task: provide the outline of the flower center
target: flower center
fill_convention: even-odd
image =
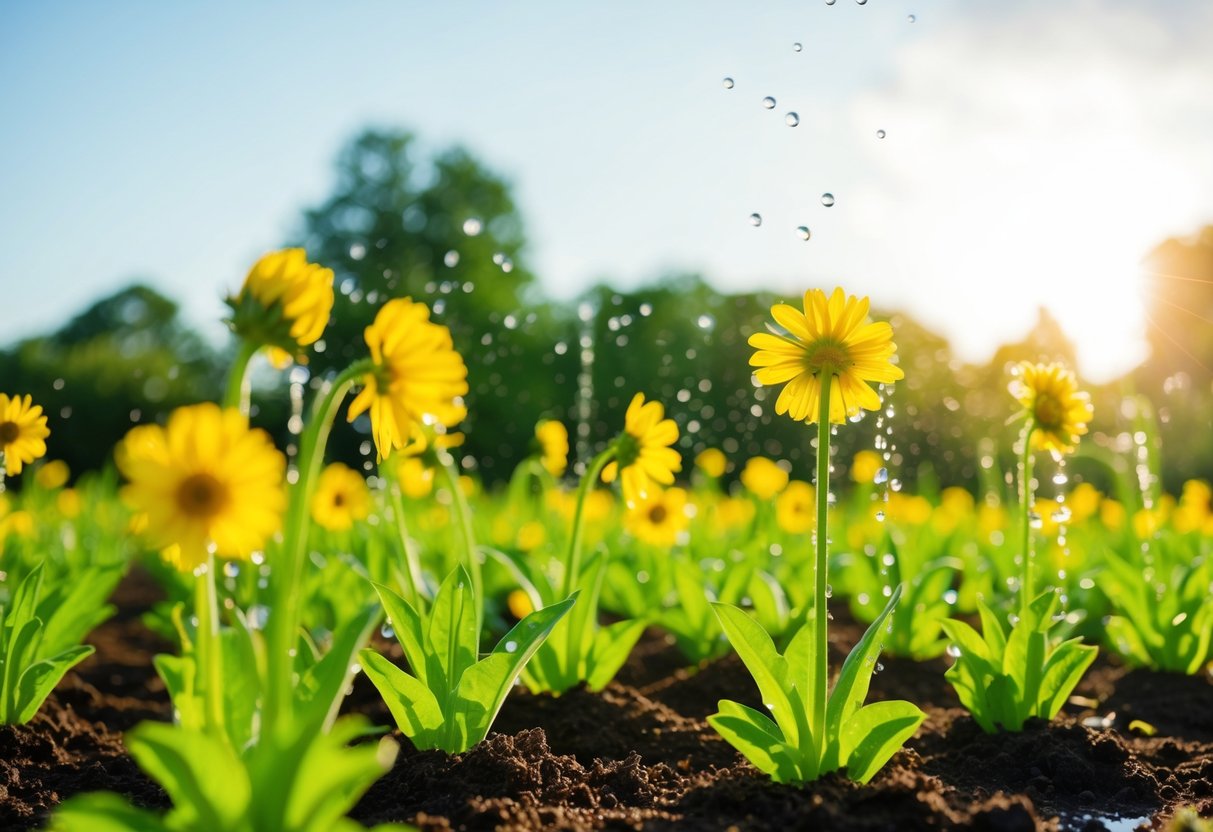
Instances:
[[[345,494],[338,492],[333,495],[332,501],[333,506],[339,508],[344,506],[346,502]]]
[[[659,525],[665,521],[668,516],[668,511],[664,505],[653,505],[649,510],[649,519],[652,524]]]
[[[826,372],[833,374],[841,374],[854,365],[846,346],[834,341],[823,340],[815,342],[807,346],[804,357],[804,365],[811,372],[815,374]]]
[[[10,421],[0,422],[0,445],[7,445],[16,442],[20,435],[20,427],[17,423]]]
[[[1034,417],[1039,426],[1046,429],[1055,429],[1061,425],[1064,412],[1060,402],[1054,396],[1043,394],[1037,397],[1034,409]]]
[[[228,499],[228,492],[224,484],[208,473],[196,473],[184,479],[178,487],[176,494],[177,503],[182,512],[192,517],[211,518],[224,508]]]

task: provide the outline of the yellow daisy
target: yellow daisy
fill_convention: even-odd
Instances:
[[[716,448],[707,448],[698,454],[695,459],[695,466],[708,477],[714,479],[719,479],[725,472],[727,465],[727,458],[721,450]]]
[[[657,491],[644,498],[628,511],[625,518],[625,523],[629,531],[638,539],[650,545],[666,548],[674,546],[679,536],[689,526],[689,518],[686,513],[687,495],[685,490],[676,487]]]
[[[44,455],[47,449],[45,440],[50,434],[42,407],[33,404],[31,396],[9,396],[0,392],[0,454],[3,458],[6,475],[11,476],[20,475],[23,465],[31,463]]]
[[[748,460],[740,475],[740,479],[744,487],[760,500],[767,501],[773,498],[785,488],[789,481],[789,473],[776,463],[766,457],[754,457]]]
[[[636,393],[626,412],[624,430],[615,441],[615,459],[603,469],[602,480],[611,483],[620,475],[625,502],[630,506],[647,496],[654,483],[670,486],[674,481],[674,472],[681,471],[681,456],[671,445],[678,440],[678,428],[673,420],[664,418],[664,406],[658,401],[645,402],[643,393]]]
[[[779,496],[776,502],[776,520],[779,527],[787,534],[800,535],[808,532],[814,527],[816,520],[815,488],[804,481],[795,480],[790,482],[785,490]]]
[[[54,490],[60,488],[66,484],[70,477],[70,468],[63,460],[50,460],[43,463],[36,471],[34,476],[36,484],[40,487],[47,490]]]
[[[348,416],[350,422],[369,409],[374,440],[380,459],[386,458],[395,450],[401,450],[411,443],[424,442],[420,429],[427,419],[448,427],[460,421],[467,413],[459,398],[468,392],[466,367],[460,354],[456,351],[448,328],[430,321],[428,307],[406,298],[391,300],[380,309],[374,321],[365,331],[365,337],[375,369],[363,378],[363,389],[350,405]]]
[[[231,325],[235,332],[250,343],[267,346],[274,365],[284,366],[299,349],[318,340],[328,323],[334,302],[333,271],[308,262],[303,249],[294,248],[267,253],[253,265],[239,293],[226,301],[232,310]]]
[[[566,472],[569,449],[568,434],[566,427],[560,422],[555,420],[543,420],[538,423],[535,430],[535,437],[537,441],[540,461],[544,468],[554,477],[560,477]]]
[[[311,501],[311,513],[314,520],[322,527],[331,531],[346,531],[353,527],[354,523],[367,517],[371,508],[371,497],[365,481],[361,474],[341,463],[332,463],[324,469],[319,479]]]
[[[787,304],[777,304],[770,309],[774,319],[788,334],[755,333],[747,342],[758,351],[750,359],[757,381],[764,386],[786,384],[776,402],[776,412],[800,421],[817,422],[819,411],[820,373],[831,373],[829,412],[831,422],[840,423],[864,409],[875,410],[881,407],[880,398],[867,382],[891,383],[904,377],[903,372],[889,361],[897,349],[892,340],[892,327],[886,322],[868,321],[869,299],[846,295],[840,287],[828,298],[822,290],[810,290],[805,293],[803,312]]]
[[[1065,454],[1073,451],[1080,437],[1088,432],[1088,422],[1093,418],[1093,409],[1087,393],[1078,391],[1075,375],[1060,363],[1040,364],[1020,362],[1014,370],[1015,376],[1009,386],[1010,392],[1025,409],[1032,424],[1032,446],[1034,450],[1046,450],[1056,454]]]
[[[177,409],[170,415],[166,428],[151,424],[133,428],[115,451],[119,468],[129,482],[122,490],[123,499],[136,512],[147,516],[146,535],[157,548],[176,548],[172,562],[182,570],[192,570],[206,562],[209,551],[220,557],[245,558],[261,548],[279,528],[286,501],[282,485],[286,461],[263,430],[249,428],[244,417],[236,409],[222,410],[212,402]]]

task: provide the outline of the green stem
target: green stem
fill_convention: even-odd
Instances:
[[[1031,440],[1035,425],[1029,421],[1022,435],[1023,448],[1021,461],[1020,508],[1022,515],[1022,553],[1020,599],[1021,619],[1028,610],[1032,599],[1033,583],[1033,540],[1031,522],[1033,459],[1031,448]]]
[[[811,691],[813,722],[818,761],[823,758],[826,747],[825,734],[829,672],[828,661],[828,613],[827,609],[828,545],[827,513],[828,509],[830,455],[829,451],[830,429],[830,405],[832,373],[823,371],[820,375],[820,399],[817,428],[817,456],[816,497],[817,505],[815,578],[814,585],[814,614],[812,618],[816,683]]]
[[[584,510],[588,495],[601,475],[602,471],[615,455],[615,448],[613,444],[595,458],[579,484],[571,534],[564,564],[564,570],[560,598],[566,598],[572,593],[579,575],[581,565],[584,530],[583,526]]]
[[[439,464],[438,469],[448,490],[451,494],[454,517],[458,533],[462,539],[466,567],[471,578],[473,594],[476,599],[477,630],[479,634],[483,619],[484,600],[481,569],[471,516],[466,497],[460,484],[458,471],[455,469],[453,457],[440,447],[436,454]]]
[[[212,554],[207,560],[204,572],[197,573],[195,579],[195,611],[198,621],[196,640],[197,667],[200,677],[207,730],[216,737],[226,740],[222,674],[222,659],[217,598],[215,579],[215,560]]]
[[[401,574],[405,582],[406,598],[421,615],[425,610],[425,600],[421,591],[424,584],[418,556],[409,535],[404,510],[404,504],[399,482],[393,477],[390,482],[388,491],[399,539],[403,567]]]
[[[258,349],[257,345],[241,338],[236,355],[230,368],[222,404],[223,408],[238,408],[247,418],[249,411],[249,399],[245,383],[248,365]]]
[[[333,381],[323,398],[318,401],[301,438],[297,480],[290,491],[279,562],[272,563],[272,611],[268,624],[269,649],[267,659],[268,689],[264,724],[271,730],[277,730],[289,708],[294,687],[293,676],[295,645],[301,605],[301,580],[307,547],[309,502],[323,463],[324,451],[332,425],[344,399],[357,380],[373,369],[369,359],[352,364]]]

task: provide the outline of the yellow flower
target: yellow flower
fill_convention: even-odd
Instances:
[[[371,507],[370,493],[361,474],[341,463],[332,463],[324,469],[319,479],[311,501],[311,513],[314,520],[322,527],[331,531],[343,531],[351,529],[355,522],[364,519],[369,515]]]
[[[1100,509],[1100,520],[1102,524],[1110,530],[1117,531],[1124,527],[1127,512],[1121,503],[1111,498],[1106,498],[1101,502]]]
[[[511,615],[516,619],[521,620],[535,610],[534,605],[529,595],[523,589],[515,589],[510,592],[507,597],[507,607]]]
[[[546,539],[546,531],[544,525],[537,521],[532,520],[523,524],[517,532],[516,541],[517,547],[520,551],[527,552],[531,551],[543,544]]]
[[[122,497],[134,511],[145,514],[150,542],[158,548],[178,546],[176,566],[189,571],[206,562],[209,550],[222,557],[245,558],[260,548],[279,528],[286,500],[282,485],[286,461],[264,431],[250,429],[239,411],[207,403],[175,409],[166,426],[148,425],[134,427],[120,443],[116,455],[119,468],[130,482],[122,489]]]
[[[1066,500],[1071,511],[1072,521],[1076,525],[1082,522],[1096,513],[1099,509],[1101,498],[1100,492],[1091,484],[1085,482],[1077,485]]]
[[[689,526],[689,518],[686,511],[688,493],[680,488],[675,487],[657,491],[643,498],[634,506],[629,509],[625,518],[626,527],[636,538],[650,545],[665,548],[674,546],[679,536]]]
[[[978,527],[982,537],[988,539],[996,532],[1000,532],[1008,527],[1008,518],[1006,510],[1001,506],[983,502],[978,511]]]
[[[28,511],[22,510],[16,510],[6,515],[0,522],[0,541],[10,534],[16,537],[29,538],[33,536],[34,524],[33,516]]]
[[[754,457],[748,460],[740,476],[742,484],[757,498],[764,501],[772,499],[787,486],[789,479],[788,473],[773,461],[764,457]]]
[[[34,476],[36,484],[43,489],[52,490],[59,488],[66,484],[70,476],[70,470],[66,463],[61,460],[50,460],[43,463],[36,471]]]
[[[426,466],[420,458],[415,456],[410,456],[400,460],[396,467],[396,474],[399,480],[403,494],[411,499],[420,499],[429,495],[433,491],[434,470]]]
[[[776,522],[785,533],[796,535],[807,533],[815,526],[816,519],[815,490],[813,486],[803,481],[795,480],[789,483],[784,491],[779,496],[776,502]]]
[[[724,496],[719,499],[708,513],[712,519],[712,526],[716,532],[726,532],[747,525],[753,520],[756,510],[752,500]]]
[[[856,453],[852,461],[850,472],[852,480],[857,483],[872,483],[875,479],[877,472],[885,465],[881,455],[872,450],[861,450]]]
[[[645,402],[643,393],[636,393],[626,412],[624,430],[616,440],[616,459],[606,466],[601,476],[604,482],[613,482],[621,470],[622,489],[625,501],[630,506],[645,498],[654,484],[671,485],[674,481],[674,472],[681,471],[681,458],[678,452],[670,446],[678,440],[678,428],[673,420],[664,418],[664,407],[659,401]]]
[[[59,512],[62,516],[68,519],[73,519],[79,515],[82,501],[78,491],[76,489],[68,488],[59,492],[56,497],[56,505]]]
[[[31,396],[9,396],[0,392],[0,454],[3,458],[6,475],[11,476],[19,475],[24,464],[29,464],[47,453],[45,440],[49,435],[46,417],[41,406],[33,405]]]
[[[364,332],[375,370],[363,377],[364,388],[352,402],[348,414],[350,422],[369,409],[374,441],[381,460],[410,444],[425,443],[421,427],[428,419],[448,428],[464,418],[466,411],[459,399],[468,392],[467,370],[462,358],[454,348],[448,328],[430,321],[428,307],[406,298],[391,300],[380,309],[374,321]]]
[[[543,420],[538,423],[535,430],[535,437],[538,444],[540,462],[547,471],[554,477],[560,477],[566,472],[569,449],[568,434],[566,427],[560,422],[555,420]]]
[[[710,478],[717,479],[726,472],[727,460],[723,452],[715,448],[707,448],[697,455],[694,461],[697,468]]]
[[[963,522],[973,515],[975,503],[973,496],[967,489],[953,486],[943,489],[940,504],[935,510],[932,517],[932,526],[939,534],[944,535],[950,534]]]
[[[828,373],[837,379],[830,384],[830,422],[839,423],[863,409],[874,410],[881,408],[881,399],[867,382],[891,383],[904,377],[903,372],[889,361],[896,351],[890,323],[868,321],[869,299],[846,295],[840,287],[828,299],[822,290],[808,290],[804,296],[803,312],[787,304],[777,304],[771,308],[771,315],[789,334],[755,333],[747,342],[758,351],[750,358],[758,383],[767,386],[787,383],[776,401],[776,412],[800,421],[817,422],[819,413],[820,373]]]
[[[332,270],[308,262],[303,248],[292,248],[269,253],[260,258],[250,270],[239,293],[226,301],[232,310],[231,324],[235,332],[247,341],[268,347],[271,360],[276,366],[284,366],[300,349],[318,340],[328,323],[334,301]]]
[[[1009,385],[1010,392],[1025,409],[1033,427],[1032,446],[1034,450],[1046,450],[1058,455],[1072,452],[1081,435],[1087,432],[1087,424],[1094,415],[1088,394],[1078,391],[1075,375],[1059,363],[1043,364],[1021,362],[1015,369],[1016,376]]]

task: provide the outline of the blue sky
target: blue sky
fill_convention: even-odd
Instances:
[[[407,126],[433,146],[462,142],[513,183],[532,238],[528,259],[553,294],[566,297],[600,276],[633,286],[668,269],[698,269],[724,290],[765,286],[795,294],[809,286],[841,284],[885,307],[903,306],[949,335],[966,358],[984,359],[1001,340],[1020,336],[1045,302],[1078,340],[1084,370],[1097,379],[1124,370],[1143,355],[1139,259],[1153,242],[1213,220],[1213,57],[1199,36],[1213,29],[1213,8],[1199,1],[898,0],[769,2],[451,3],[0,2],[0,178],[0,343],[51,327],[101,293],[144,277],[184,303],[189,318],[217,335],[222,293],[237,286],[252,259],[290,237],[302,210],[328,193],[336,150],[364,124]],[[813,230],[809,243],[794,234],[802,223]],[[799,113],[799,127],[784,126],[787,111]],[[838,199],[831,209],[819,202],[826,190]]]

